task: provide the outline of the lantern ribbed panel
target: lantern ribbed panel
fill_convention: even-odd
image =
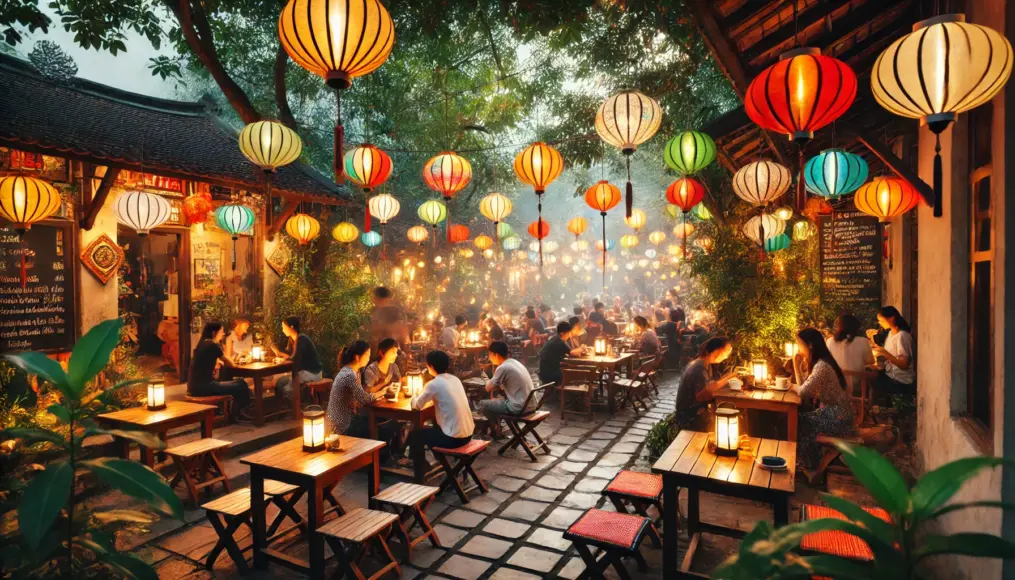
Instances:
[[[392,170],[392,162],[390,158],[385,152],[371,144],[364,144],[347,152],[344,160],[345,172],[349,179],[361,187],[365,192],[369,192],[383,184],[390,177]]]
[[[627,153],[633,153],[638,146],[652,137],[660,127],[662,116],[661,109],[656,101],[636,90],[625,90],[607,98],[598,110],[595,120],[595,128],[599,136],[607,143]]]
[[[406,234],[407,238],[410,242],[420,244],[427,240],[429,236],[429,232],[426,227],[417,225],[408,229]]]
[[[487,219],[494,222],[501,222],[513,211],[513,203],[509,198],[499,193],[491,193],[483,198],[480,203],[479,208],[482,215]]]
[[[292,237],[298,241],[300,245],[305,245],[317,237],[320,232],[320,224],[318,220],[304,213],[297,213],[288,219],[285,226],[287,233]]]
[[[587,220],[582,217],[575,217],[568,221],[567,227],[568,231],[576,236],[582,235],[587,228]]]
[[[171,208],[169,202],[161,196],[156,194],[142,191],[129,191],[119,195],[112,209],[119,222],[133,229],[140,235],[146,235],[151,230],[163,224],[169,219]]]
[[[530,235],[538,240],[542,239],[549,235],[550,231],[550,224],[545,220],[538,220],[533,222],[528,226],[527,230]]]
[[[62,202],[59,192],[49,183],[31,176],[13,175],[0,178],[0,217],[10,222],[17,229],[30,229],[32,223],[40,221],[55,214],[60,209]]]
[[[400,210],[400,204],[396,198],[389,194],[384,193],[373,197],[368,200],[368,206],[371,216],[378,219],[383,224],[385,224],[396,216]]]
[[[545,190],[561,173],[564,167],[563,159],[560,153],[554,148],[542,142],[536,142],[522,150],[516,157],[513,165],[516,176],[523,182],[532,186],[537,194],[542,194]]]
[[[329,85],[345,88],[351,84],[352,79],[369,73],[381,66],[389,56],[394,43],[394,26],[390,14],[378,0],[290,0],[282,10],[279,20],[279,34],[282,45],[293,61],[309,71],[325,78]]]
[[[756,243],[761,244],[761,229],[763,225],[765,239],[772,238],[781,234],[785,231],[786,223],[773,215],[767,214],[763,214],[753,217],[744,224],[743,229],[743,233],[750,239]]]
[[[880,221],[886,222],[913,209],[918,204],[920,197],[916,190],[908,181],[897,178],[876,178],[856,191],[854,198],[855,205],[858,210],[868,215],[879,218]]]
[[[854,191],[862,185],[867,179],[869,170],[866,162],[861,156],[842,150],[833,149],[821,152],[806,163],[804,170],[804,179],[807,190],[827,198],[836,198]]]
[[[430,159],[425,165],[423,171],[423,177],[426,184],[433,190],[441,194],[444,198],[449,199],[468,185],[472,176],[472,168],[468,160],[452,152],[444,152]]]
[[[688,223],[683,223],[677,225],[673,228],[672,232],[675,238],[684,240],[691,236],[695,230],[694,224]]]
[[[733,180],[733,190],[742,199],[755,206],[766,206],[773,202],[786,192],[792,184],[791,172],[785,167],[777,163],[769,161],[757,161],[748,164],[738,170],[735,174]]]
[[[634,209],[630,217],[625,217],[625,224],[637,231],[644,226],[647,220],[647,216],[643,210],[638,209]]]
[[[585,195],[585,199],[588,206],[600,212],[607,212],[618,204],[621,199],[620,189],[604,180],[596,183],[587,190]]]
[[[650,233],[648,238],[649,242],[655,246],[657,246],[663,242],[666,238],[666,233],[661,231],[654,231]]]
[[[380,245],[382,241],[382,235],[375,231],[370,232],[364,232],[361,236],[361,241],[366,247],[372,248]]]
[[[672,169],[683,175],[691,175],[708,166],[716,158],[716,146],[712,138],[707,134],[696,131],[686,131],[679,134],[668,141],[664,150],[664,161]]]
[[[289,164],[297,160],[301,154],[302,148],[302,142],[296,132],[281,123],[273,121],[257,121],[246,125],[240,132],[238,140],[241,152],[246,158],[266,172],[272,172],[278,168]]]
[[[784,250],[790,247],[791,244],[789,236],[784,233],[772,237],[765,240],[765,251],[769,253]]]
[[[964,112],[987,102],[1004,86],[1011,74],[1013,62],[1012,46],[1004,36],[993,29],[964,21],[964,15],[956,14],[929,19],[915,24],[911,33],[897,40],[880,54],[873,67],[871,75],[871,89],[876,102],[895,115],[925,120],[932,115]]]
[[[214,212],[216,225],[221,229],[227,232],[234,238],[241,234],[249,232],[253,226],[255,221],[255,215],[252,209],[244,205],[236,203],[221,205]]]
[[[842,115],[854,101],[857,90],[857,77],[850,67],[838,59],[820,54],[819,49],[798,49],[785,54],[781,60],[762,71],[751,83],[744,97],[745,111],[752,121],[764,129],[788,135],[794,139],[810,139],[814,132],[827,125]]]
[[[350,243],[356,240],[359,236],[359,230],[355,225],[349,222],[341,222],[335,226],[332,231],[332,238],[341,243]]]
[[[689,177],[683,177],[670,184],[666,191],[666,197],[668,202],[679,208],[685,213],[692,210],[699,203],[703,201],[705,193],[704,187],[700,182],[693,178]]]
[[[469,227],[460,224],[456,224],[449,227],[447,236],[450,243],[460,243],[468,240],[470,233]]]
[[[418,217],[425,223],[434,227],[445,220],[447,216],[447,209],[445,205],[439,201],[433,200],[429,200],[420,205],[417,212]]]
[[[480,235],[475,238],[473,243],[478,249],[482,250],[486,250],[492,247],[493,243],[493,239],[485,235]]]
[[[704,204],[699,204],[692,209],[692,214],[699,219],[704,220],[708,220],[712,219],[712,214]]]
[[[496,232],[498,239],[505,239],[515,234],[511,225],[502,221],[501,223],[497,224]]]

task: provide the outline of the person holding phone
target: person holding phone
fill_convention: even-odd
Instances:
[[[676,401],[676,417],[678,428],[699,431],[709,431],[709,421],[707,406],[716,392],[727,384],[735,376],[735,372],[731,370],[717,377],[715,366],[727,360],[732,353],[732,345],[726,337],[713,337],[706,341],[699,350],[699,355],[685,369],[680,379]]]

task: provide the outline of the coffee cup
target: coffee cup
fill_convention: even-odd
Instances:
[[[788,389],[789,385],[789,377],[775,377],[775,385],[776,389],[784,390]]]
[[[743,381],[737,378],[733,378],[729,380],[728,384],[731,390],[738,391],[742,389],[743,385]]]

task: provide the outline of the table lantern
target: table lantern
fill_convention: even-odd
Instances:
[[[768,368],[767,361],[763,360],[756,360],[752,362],[753,375],[756,383],[757,384],[768,380]]]
[[[160,377],[151,379],[148,384],[147,399],[147,406],[148,410],[153,411],[162,410],[166,408],[165,392],[165,385],[164,380]]]
[[[410,397],[416,397],[421,393],[423,388],[423,376],[420,374],[409,374],[407,377],[407,383]]]
[[[794,358],[798,351],[798,346],[796,342],[789,341],[784,344],[784,350],[786,358]]]
[[[306,452],[316,452],[324,449],[326,433],[325,432],[325,413],[321,407],[316,405],[310,405],[303,412],[303,450]]]
[[[737,455],[739,444],[739,418],[740,412],[736,407],[728,403],[720,403],[716,406],[715,413],[715,431],[716,455],[733,456]]]
[[[255,362],[264,362],[264,351],[262,346],[252,346],[251,351],[251,360]]]
[[[594,351],[595,355],[600,356],[606,355],[607,351],[607,339],[604,337],[597,337],[594,341]]]
[[[477,330],[468,330],[468,343],[473,345],[480,343],[480,332]]]

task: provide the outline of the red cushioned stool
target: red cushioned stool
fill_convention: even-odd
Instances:
[[[800,549],[806,552],[826,554],[859,561],[870,562],[874,559],[873,552],[867,543],[855,535],[846,532],[835,530],[830,530],[806,534],[801,538]],[[813,505],[802,505],[801,510],[801,522],[824,518],[831,518],[845,520],[849,519],[840,512],[829,507]],[[868,513],[890,524],[891,519],[888,513],[881,507],[864,508]]]
[[[465,445],[454,449],[442,448],[433,448],[432,451],[435,457],[443,467],[445,472],[445,478],[441,484],[438,494],[452,487],[464,503],[469,503],[468,493],[478,489],[484,494],[488,492],[486,484],[481,480],[472,467],[473,463],[491,442],[489,441],[474,439]],[[474,483],[470,485],[464,485],[460,478],[467,484],[470,476]],[[453,466],[450,458],[456,459]]]
[[[652,522],[657,526],[661,525],[663,511],[662,498],[663,488],[662,475],[630,471],[625,470],[618,473],[610,482],[602,492],[611,502],[619,513],[629,513],[628,503],[635,513],[642,516],[652,518],[648,511],[649,506],[655,506],[659,514]]]
[[[622,557],[633,557],[637,562],[640,571],[647,572],[647,564],[638,548],[647,534],[659,546],[659,538],[651,519],[642,516],[612,512],[592,508],[587,511],[563,534],[564,538],[573,542],[577,551],[586,565],[584,577],[604,579],[606,570],[611,564],[623,580],[631,578],[622,562]],[[594,554],[590,548],[597,548],[601,551],[599,555]]]

